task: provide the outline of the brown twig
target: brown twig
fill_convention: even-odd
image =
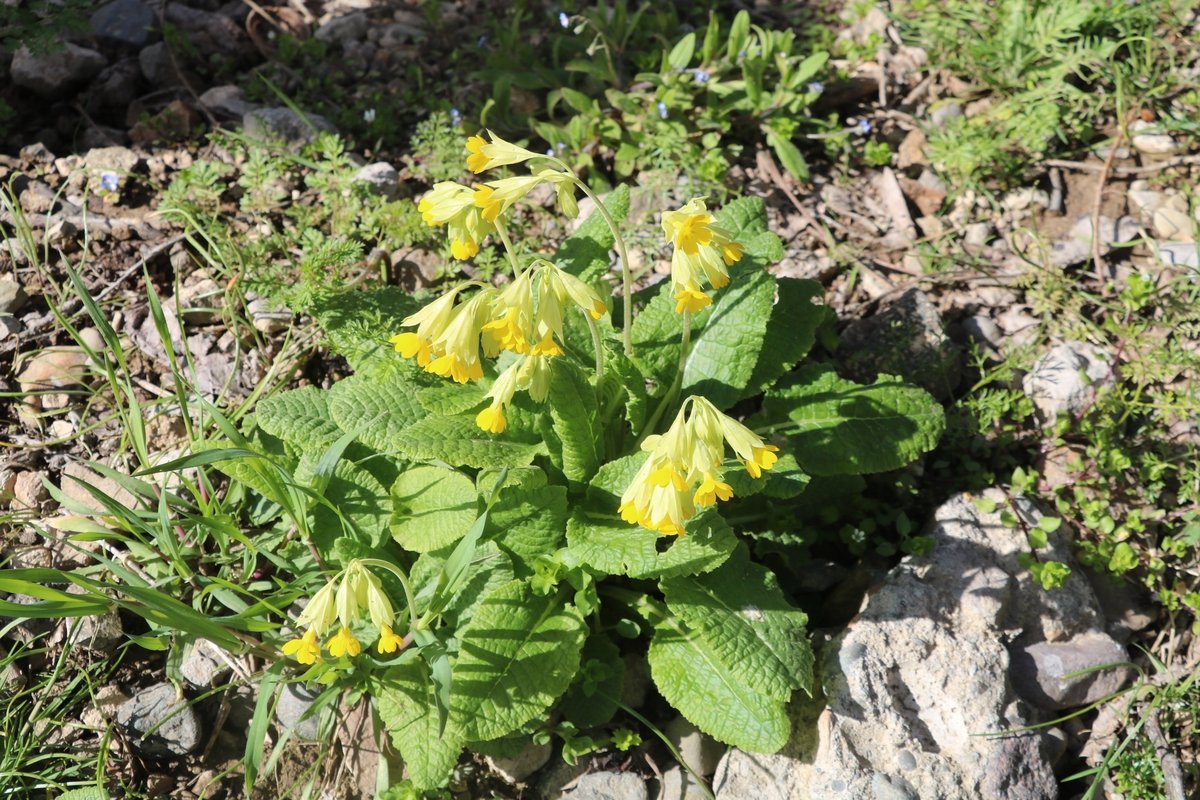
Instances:
[[[1117,152],[1123,143],[1125,134],[1125,125],[1119,125],[1116,138],[1110,147],[1098,179],[1092,211],[1091,219],[1092,223],[1092,256],[1097,280],[1102,287],[1105,280],[1106,266],[1101,249],[1101,240],[1100,221],[1104,187],[1113,166],[1113,162]]]
[[[1190,166],[1200,164],[1200,153],[1190,155],[1178,156],[1149,164],[1138,166],[1114,166],[1110,169],[1112,174],[1122,176],[1148,174],[1179,166]],[[1050,159],[1042,162],[1042,166],[1078,171],[1099,172],[1104,169],[1103,165],[1094,163],[1059,159]]]
[[[1171,749],[1167,742],[1160,725],[1158,717],[1158,708],[1150,707],[1147,712],[1145,727],[1150,740],[1153,744],[1163,772],[1164,788],[1167,800],[1186,800],[1181,765],[1178,757]]]

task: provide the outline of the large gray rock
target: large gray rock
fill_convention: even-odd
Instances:
[[[194,687],[200,689],[209,689],[223,680],[231,671],[229,664],[230,656],[217,645],[207,640],[199,639],[192,644],[180,665],[180,673],[184,680]]]
[[[648,800],[648,790],[645,781],[634,773],[594,772],[582,776],[577,780],[573,789],[560,797],[564,800]]]
[[[365,12],[358,11],[333,18],[321,25],[315,32],[315,38],[324,42],[342,44],[358,41],[365,37],[369,26],[369,18]]]
[[[320,730],[320,715],[316,713],[306,718],[301,719],[310,709],[319,694],[300,684],[286,684],[280,691],[275,713],[276,721],[281,728],[291,730],[294,738],[304,741],[316,741]]]
[[[201,729],[199,717],[186,698],[180,698],[173,686],[168,683],[161,683],[139,691],[119,708],[116,715],[118,724],[125,728],[135,749],[150,755],[184,755],[193,751],[200,745]]]
[[[940,399],[948,396],[960,379],[959,353],[946,335],[940,315],[928,296],[918,289],[910,289],[880,313],[848,325],[842,335],[838,353],[849,377],[860,382],[872,382],[879,373],[898,375],[921,386]]]
[[[1017,644],[1012,649],[1012,676],[1018,692],[1031,703],[1048,710],[1062,710],[1090,704],[1121,690],[1134,674],[1124,647],[1105,632],[1089,632],[1063,642],[1037,642],[1024,646]]]
[[[244,115],[260,107],[246,99],[241,88],[234,85],[223,85],[210,88],[199,96],[200,103],[216,116],[223,119],[240,121]]]
[[[353,178],[354,183],[365,184],[373,193],[390,200],[395,198],[399,191],[400,181],[398,172],[392,165],[385,162],[377,162],[363,166],[357,171]]]
[[[91,32],[98,38],[120,44],[136,47],[143,47],[152,40],[156,23],[155,12],[141,0],[113,0],[95,11],[90,17]]]
[[[1019,563],[1028,546],[1022,529],[1003,526],[999,514],[1006,506],[1004,495],[994,489],[985,495],[995,510],[982,511],[970,495],[958,495],[939,508],[926,532],[936,543],[930,555],[905,558],[869,596],[858,617],[823,649],[820,670],[825,706],[801,701],[793,711],[796,727],[792,740],[780,754],[760,755],[731,750],[718,768],[713,784],[720,800],[760,800],[890,798],[954,800],[1050,800],[1058,797],[1052,762],[1062,750],[1052,732],[1022,730],[1044,721],[1040,712],[1021,699],[1010,678],[1009,642],[1022,632],[1032,641],[1064,641],[1096,629],[1103,623],[1095,596],[1085,578],[1073,571],[1061,589],[1045,592]],[[1066,538],[1056,532],[1041,555],[1074,566]],[[1018,497],[1012,510],[1031,526],[1041,517],[1032,504]],[[1005,737],[985,736],[1008,731]]]
[[[1094,402],[1097,388],[1111,385],[1116,381],[1112,356],[1092,344],[1079,342],[1064,342],[1054,347],[1037,360],[1022,382],[1024,392],[1033,402],[1044,422],[1052,425],[1061,414],[1080,415]]]
[[[23,46],[16,51],[11,64],[10,76],[13,83],[45,97],[60,96],[95,75],[106,66],[106,59],[98,52],[70,43],[63,43],[61,49],[35,55],[28,47]]]
[[[11,314],[21,309],[27,301],[28,297],[22,285],[18,282],[14,273],[2,273],[0,277],[0,314]]]
[[[289,146],[297,148],[314,140],[320,132],[335,132],[335,128],[326,118],[317,114],[306,114],[302,116],[286,107],[256,109],[245,114],[242,121],[244,132],[250,137],[260,139],[279,139]]]

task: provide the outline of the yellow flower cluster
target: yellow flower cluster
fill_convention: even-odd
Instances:
[[[741,259],[744,247],[733,240],[729,232],[716,225],[702,198],[695,198],[679,209],[663,213],[662,226],[668,242],[674,245],[671,266],[671,284],[677,313],[698,311],[712,303],[711,297],[704,290],[700,280],[702,276],[713,289],[724,288],[730,280],[727,268]]]
[[[362,645],[351,632],[351,627],[366,615],[378,630],[377,651],[381,654],[392,653],[403,647],[403,638],[393,631],[394,611],[390,600],[382,590],[379,579],[357,560],[352,560],[342,573],[331,580],[314,595],[297,620],[297,624],[307,629],[302,635],[285,643],[282,648],[285,655],[292,656],[301,664],[313,664],[321,659],[321,640],[333,627],[335,622],[340,623],[336,634],[327,640],[325,645],[332,657],[357,656],[362,652]]]
[[[745,426],[722,413],[702,396],[691,396],[685,400],[677,416],[665,434],[647,437],[641,447],[649,456],[623,495],[619,511],[624,520],[664,534],[683,535],[686,521],[695,515],[697,507],[706,507],[733,497],[733,488],[721,479],[726,443],[755,480],[775,465],[778,448],[765,442]]]
[[[488,395],[491,405],[477,416],[478,427],[496,434],[505,429],[504,411],[517,390],[527,388],[538,403],[545,399],[549,377],[547,358],[562,355],[564,310],[574,305],[597,321],[608,311],[599,294],[580,279],[564,271],[551,262],[538,259],[501,290],[485,286],[468,301],[455,303],[463,287],[459,286],[403,320],[403,326],[416,326],[416,331],[397,334],[390,339],[395,348],[404,358],[413,358],[427,371],[463,383],[483,377],[481,357],[495,358],[503,350],[523,357],[508,367],[496,381]]]
[[[573,219],[580,212],[574,194],[574,176],[569,172],[552,169],[543,169],[534,174],[501,179],[483,183],[473,189],[450,181],[437,183],[418,203],[424,222],[433,227],[447,224],[453,258],[464,260],[475,257],[485,237],[493,232],[500,216],[535,187],[544,182],[554,185],[559,204],[564,213]],[[471,136],[467,142],[467,166],[476,174],[497,167],[521,163],[533,158],[545,158],[533,152],[512,144],[489,132],[490,142],[481,136]]]

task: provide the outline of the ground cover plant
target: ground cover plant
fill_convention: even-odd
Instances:
[[[1197,545],[1194,78],[1200,20],[1193,2],[910,2],[728,8],[677,4],[305,3],[254,8],[181,0],[136,30],[113,29],[81,4],[27,4],[0,13],[0,40],[29,28],[33,49],[0,59],[14,80],[0,88],[0,392],[0,553],[1,791],[62,797],[569,797],[589,792],[744,797],[836,780],[863,792],[954,797],[953,786],[1033,785],[1032,795],[1182,799],[1197,786]],[[1059,695],[1038,647],[1079,664]],[[37,58],[81,58],[97,75],[27,68]],[[972,696],[955,694],[964,670],[980,677]]]

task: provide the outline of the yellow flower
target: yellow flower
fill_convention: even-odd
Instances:
[[[467,165],[470,170],[477,174],[492,168],[518,163],[537,157],[537,154],[508,142],[488,130],[491,140],[490,144],[484,137],[478,135],[469,137],[465,146],[468,152]]]
[[[406,358],[416,357],[419,366],[426,367],[432,359],[432,342],[444,332],[454,315],[454,304],[461,287],[456,287],[402,321],[402,326],[417,326],[417,331],[397,334],[390,339],[397,352]]]
[[[496,356],[502,349],[521,354],[529,353],[528,336],[527,332],[532,322],[533,310],[531,268],[522,272],[506,287],[498,295],[492,310],[494,318],[482,326],[484,352],[490,357]]]
[[[492,229],[490,221],[484,220],[479,208],[474,204],[474,192],[469,188],[453,182],[439,182],[418,202],[418,208],[426,224],[432,226],[447,225],[450,238],[452,255],[459,260],[467,260],[478,253],[480,244]]]
[[[694,494],[694,501],[697,506],[704,507],[713,505],[717,500],[726,501],[732,498],[733,490],[731,486],[714,477],[711,473],[705,472],[702,482]]]
[[[473,202],[481,211],[483,219],[490,223],[494,223],[498,217],[543,180],[537,176],[520,176],[493,181],[476,188],[473,197]]]
[[[387,624],[380,626],[380,633],[377,648],[378,653],[383,654],[388,654],[393,653],[404,647],[404,639],[393,631]]]
[[[323,635],[331,626],[336,617],[335,596],[338,589],[338,583],[336,579],[328,582],[313,596],[297,618],[297,625],[315,630],[315,635]]]
[[[675,248],[672,256],[671,277],[673,294],[677,302],[676,309],[677,313],[698,311],[712,302],[702,287],[701,278],[705,279],[712,288],[719,289],[730,283],[727,267],[740,260],[743,254],[743,247],[732,239],[731,233],[716,225],[702,198],[695,198],[677,210],[665,212],[662,219],[662,226],[667,239]]]
[[[600,320],[607,312],[607,307],[597,292],[589,285],[577,277],[564,271],[550,261],[543,261],[542,280],[554,297],[558,305],[565,305],[569,299],[594,320]]]
[[[348,628],[343,626],[334,637],[327,642],[327,646],[330,653],[334,658],[339,658],[345,655],[352,657],[359,655],[362,649],[360,644],[357,639],[353,636]]]
[[[438,355],[425,368],[427,372],[450,378],[459,383],[482,378],[482,368],[479,356],[482,327],[487,323],[495,293],[493,289],[485,288],[469,300],[454,309],[454,316],[432,343],[430,348]]]
[[[317,632],[310,627],[301,637],[286,642],[282,648],[282,652],[286,655],[295,657],[298,663],[308,665],[316,663],[320,658],[320,646],[317,640]]]
[[[526,360],[522,376],[522,385],[527,385],[529,395],[536,403],[543,403],[548,398],[551,365],[547,358],[531,355]]]
[[[504,370],[494,383],[487,396],[491,401],[489,407],[481,411],[476,418],[476,425],[482,429],[494,434],[502,433],[506,429],[505,409],[510,403],[521,382],[524,359],[515,361]]]

